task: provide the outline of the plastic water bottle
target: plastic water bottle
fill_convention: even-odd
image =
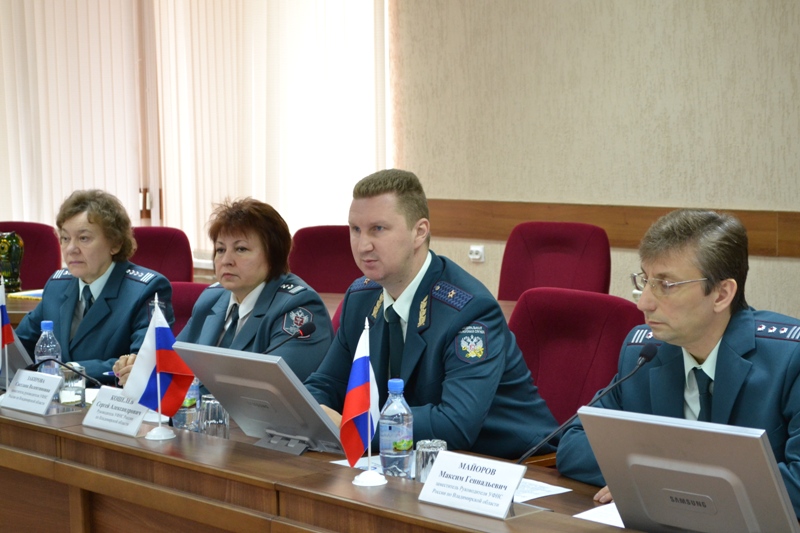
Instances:
[[[411,410],[403,396],[404,384],[403,379],[390,379],[388,383],[389,397],[380,415],[379,424],[380,456],[384,475],[403,477],[410,479],[412,475],[411,467],[413,450],[413,418]]]
[[[196,376],[188,390],[182,405],[172,418],[172,424],[174,428],[183,429],[196,432],[199,431],[199,418],[200,382]]]
[[[53,322],[48,320],[41,321],[41,328],[42,332],[40,337],[36,344],[34,349],[35,363],[45,362],[38,367],[39,372],[55,375],[61,375],[60,365],[52,361],[54,359],[61,361],[61,348],[53,332]]]

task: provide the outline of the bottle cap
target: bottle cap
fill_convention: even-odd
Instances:
[[[43,320],[41,323],[41,327],[42,331],[53,331],[53,321],[49,320]]]
[[[388,389],[390,393],[402,393],[404,389],[404,383],[403,379],[397,378],[392,379],[388,380]]]

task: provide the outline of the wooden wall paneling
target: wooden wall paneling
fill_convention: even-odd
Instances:
[[[778,214],[778,242],[777,244],[778,256],[787,257],[800,257],[800,213],[789,213],[783,212]]]
[[[675,209],[671,207],[553,204],[521,202],[499,202],[472,200],[429,199],[432,233],[436,237],[455,238],[484,239],[504,242],[515,225],[528,220],[584,222],[605,228],[612,247],[636,249],[643,234],[657,218]],[[732,210],[721,209],[739,216],[748,231],[750,255],[773,257],[800,257],[800,212]]]
[[[750,255],[761,256],[776,257],[778,254],[777,241],[778,243],[778,214],[774,212],[752,211],[729,211],[740,218],[747,230]]]

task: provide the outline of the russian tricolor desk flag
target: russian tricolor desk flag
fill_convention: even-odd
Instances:
[[[12,343],[14,338],[13,335],[14,335],[7,311],[5,295],[5,285],[2,276],[0,276],[0,348],[4,347]]]
[[[374,372],[370,363],[369,346],[369,323],[365,318],[365,327],[359,340],[354,357],[344,403],[340,433],[340,439],[350,466],[353,467],[370,444],[375,433],[379,418],[378,397],[378,391]]]
[[[159,403],[158,390],[161,394],[160,413],[166,416],[173,416],[181,406],[194,377],[193,373],[173,349],[175,338],[156,300],[152,318],[128,379],[122,392],[142,405],[159,412]],[[160,384],[157,382],[160,374]]]

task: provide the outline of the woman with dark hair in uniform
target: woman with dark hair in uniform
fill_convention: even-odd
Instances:
[[[288,259],[292,241],[288,226],[278,212],[268,204],[251,198],[218,204],[212,215],[208,234],[214,246],[214,270],[218,281],[203,292],[196,303],[189,321],[177,337],[179,341],[226,347],[238,350],[282,356],[301,381],[315,370],[326,353],[333,337],[333,329],[328,312],[320,296],[301,279],[289,272]],[[316,329],[313,335],[303,336],[284,344],[275,351],[269,351],[308,322],[314,322]],[[132,360],[120,362],[115,368],[121,384],[125,384]]]

